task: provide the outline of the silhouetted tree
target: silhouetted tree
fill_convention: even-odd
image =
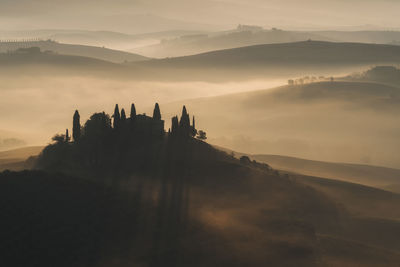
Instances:
[[[120,123],[121,118],[120,115],[118,104],[116,104],[113,117],[114,119],[113,127],[116,128],[118,128]]]
[[[76,110],[73,117],[73,137],[74,141],[78,141],[81,135],[80,115],[78,111],[79,110]]]
[[[204,140],[203,141],[207,139],[206,132],[205,132],[201,130],[199,130],[197,135],[196,138],[200,140]]]
[[[98,139],[99,137],[103,137],[107,136],[108,133],[111,128],[111,120],[109,116],[103,112],[101,113],[96,113],[91,116],[89,120],[85,123],[84,130],[84,134],[85,138],[90,139]]]
[[[124,109],[122,107],[121,114],[121,122],[124,123],[126,122],[126,114]]]
[[[197,135],[197,131],[195,125],[195,118],[193,115],[192,122],[191,130],[192,130],[191,134],[193,137]]]
[[[130,117],[132,119],[136,117],[136,111],[135,106],[132,102],[131,106]]]
[[[182,113],[180,121],[180,127],[183,133],[187,135],[189,135],[191,131],[190,128],[190,121],[189,114],[188,114],[185,106],[183,106]]]
[[[160,109],[158,103],[156,103],[154,108],[153,115],[153,119],[157,120],[161,120],[161,116]]]
[[[58,134],[54,136],[53,135],[52,140],[57,143],[58,143],[58,144],[66,142],[65,141],[65,135],[63,134]]]
[[[70,141],[69,130],[67,129],[66,128],[65,141],[66,142],[68,143]]]
[[[175,133],[175,134],[177,133],[179,129],[179,125],[178,118],[179,117],[175,116],[172,118],[171,129],[171,133]]]

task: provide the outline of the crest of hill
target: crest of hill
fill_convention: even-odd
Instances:
[[[393,86],[372,82],[335,81],[333,82],[321,81],[323,82],[314,82],[306,84],[296,85],[288,85],[270,89],[231,94],[220,96],[186,100],[194,105],[195,110],[197,108],[196,104],[207,103],[212,106],[221,103],[228,106],[242,108],[255,109],[277,105],[276,101],[290,104],[294,104],[304,102],[311,102],[330,101],[335,99],[340,100],[369,104],[371,99],[377,101],[381,104],[387,103],[394,107],[400,100],[400,92],[399,88]]]
[[[376,66],[362,73],[348,76],[344,78],[346,79],[356,81],[370,81],[377,82],[385,84],[388,84],[399,87],[400,85],[400,69],[394,66]]]
[[[329,162],[292,157],[283,155],[261,154],[256,154],[252,155],[238,152],[225,148],[216,146],[216,148],[236,156],[247,156],[251,159],[260,162],[268,163],[272,168],[293,174],[297,174],[316,177],[333,179],[335,180],[353,183],[357,183],[365,186],[378,188],[384,190],[399,193],[400,183],[400,169],[389,168],[385,167],[362,164],[356,164],[333,162]]]
[[[56,42],[54,41],[48,40],[46,41],[33,41],[11,42],[0,42],[0,53],[11,52],[17,50],[21,48],[38,47],[43,51],[49,51],[60,54],[64,55],[79,56],[89,57],[115,63],[121,63],[129,61],[133,62],[140,61],[148,60],[148,58],[143,56],[127,52],[109,49],[108,48],[91,46],[86,45],[66,44]]]
[[[85,74],[108,75],[111,71],[118,74],[123,73],[126,68],[122,65],[90,57],[58,54],[46,51],[42,51],[37,47],[32,47],[28,48],[21,48],[14,52],[10,53],[0,53],[0,65],[2,66],[4,73],[8,72],[13,76],[17,71],[18,73],[23,69],[25,74],[43,75],[47,76],[54,73],[58,73],[66,75],[75,74]]]
[[[341,64],[352,65],[378,63],[386,63],[384,62],[396,63],[400,62],[400,46],[375,44],[351,43],[338,43],[318,41],[306,41],[291,43],[269,44],[250,46],[209,52],[196,55],[181,57],[147,61],[138,64],[152,66],[175,67],[215,67],[240,68],[260,66],[283,65],[339,65]]]
[[[260,29],[256,27],[248,26],[248,27],[239,25],[238,29],[229,31],[225,31],[214,33],[206,33],[186,35],[171,39],[163,40],[158,44],[138,48],[131,50],[136,52],[158,58],[167,57],[173,57],[197,54],[217,50],[235,48],[254,45],[278,43],[297,42],[311,39],[315,40],[330,41],[335,41],[332,39],[309,32],[301,32],[285,31],[277,29],[268,30]]]
[[[146,55],[157,58],[183,56],[197,54],[215,50],[227,49],[254,45],[280,43],[297,42],[308,40],[326,41],[335,42],[355,42],[364,43],[395,44],[395,40],[400,40],[400,32],[392,31],[290,31],[273,28],[271,29],[264,29],[261,27],[245,25],[239,25],[236,29],[211,33],[193,34],[163,40],[158,44],[141,47],[131,50],[137,53]]]
[[[400,170],[398,169],[367,165],[340,163],[336,163],[317,161],[285,156],[275,155],[251,155],[250,157],[260,162],[266,162],[272,166],[273,168],[297,173],[305,175],[328,178],[350,182],[357,183],[390,191],[399,192],[397,189],[400,184]]]

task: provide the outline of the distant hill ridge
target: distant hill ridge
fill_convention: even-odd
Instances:
[[[115,63],[122,63],[126,61],[130,61],[134,62],[137,61],[148,60],[148,58],[143,56],[127,52],[109,49],[104,47],[99,47],[83,45],[67,44],[60,43],[50,40],[28,40],[26,41],[0,41],[0,53],[11,52],[17,50],[21,48],[38,47],[43,51],[51,51],[55,53],[66,55],[90,57]]]
[[[303,42],[285,43],[256,45],[215,51],[189,56],[147,61],[143,65],[153,65],[180,66],[189,64],[192,66],[237,66],[243,66],[243,64],[266,65],[279,63],[302,64],[335,64],[348,63],[346,64],[389,62],[400,62],[400,46],[376,44],[354,43],[340,43],[317,41],[305,41]]]

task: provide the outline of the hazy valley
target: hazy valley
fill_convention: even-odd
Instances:
[[[399,266],[400,258],[400,90],[400,27],[397,11],[400,5],[394,1],[285,0],[171,1],[167,3],[157,0],[131,2],[122,0],[82,1],[22,1],[0,2],[0,211],[1,215],[0,266],[64,267],[111,267],[245,266],[364,267]]]

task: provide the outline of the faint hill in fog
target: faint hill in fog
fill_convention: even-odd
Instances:
[[[166,57],[173,57],[197,54],[215,50],[235,48],[246,46],[265,44],[297,42],[308,40],[332,41],[336,40],[310,32],[283,31],[278,29],[266,30],[252,26],[240,26],[236,30],[211,33],[204,33],[185,35],[176,38],[164,39],[158,44],[131,49],[134,52],[159,58]]]
[[[219,149],[233,155],[236,157],[247,156],[251,159],[260,162],[266,163],[274,169],[276,169],[297,174],[324,178],[328,178],[336,180],[359,184],[393,192],[400,193],[400,169],[396,169],[384,167],[368,165],[320,161],[316,160],[310,160],[301,158],[282,155],[258,154],[253,155],[237,152],[226,148],[216,147]]]
[[[175,30],[158,32],[154,32],[135,34],[130,34],[112,31],[101,31],[79,30],[72,29],[60,30],[59,29],[49,30],[41,29],[43,30],[0,31],[0,40],[15,40],[39,38],[45,40],[51,39],[60,43],[86,45],[90,46],[105,47],[118,50],[128,50],[137,47],[145,46],[158,43],[163,39],[177,38],[178,36],[202,33],[200,31],[180,30]]]
[[[29,147],[24,147],[16,149],[5,151],[1,151],[0,154],[0,171],[7,170],[5,169],[13,170],[15,171],[24,169],[29,167],[29,162],[25,162],[29,159],[28,158],[39,155],[43,148],[42,146],[33,146]]]
[[[49,40],[45,41],[33,41],[11,42],[0,42],[0,53],[12,52],[20,48],[39,47],[43,51],[51,51],[51,52],[63,55],[80,56],[89,57],[106,61],[117,63],[121,63],[127,61],[138,61],[147,60],[148,58],[135,54],[127,52],[109,49],[102,47],[97,47],[84,45],[66,44],[56,42],[54,41]]]
[[[192,110],[202,118],[204,127],[208,129],[210,142],[217,145],[252,154],[267,154],[288,155],[302,158],[317,159],[324,161],[345,162],[378,165],[396,168],[400,167],[400,160],[392,155],[397,155],[397,148],[400,144],[398,128],[400,121],[400,88],[376,83],[334,81],[336,82],[318,82],[301,85],[286,86],[270,89],[212,97],[201,98],[163,105],[165,110],[175,108],[184,102],[191,106]]]
[[[397,42],[400,41],[400,31],[387,31],[383,30],[375,31],[365,30],[363,31],[318,31],[312,32],[318,35],[326,37],[336,41],[345,42],[373,43],[382,44],[389,44],[393,42]]]
[[[218,81],[269,78],[280,79],[290,77],[296,77],[311,73],[315,75],[327,75],[349,73],[375,65],[393,65],[400,63],[400,46],[351,43],[338,43],[307,41],[304,42],[262,45],[244,47],[210,52],[191,56],[162,59],[156,59],[132,62],[125,64],[114,64],[104,61],[97,61],[93,58],[73,56],[57,54],[44,53],[39,57],[29,57],[10,55],[1,55],[4,60],[0,63],[11,62],[18,64],[41,64],[45,61],[51,67],[51,71],[63,73],[67,70],[61,68],[68,66],[68,72],[74,72],[78,68],[87,72],[93,72],[103,67],[108,76],[128,77],[134,79],[165,81],[165,80]],[[37,72],[37,68],[33,66],[31,70],[27,69],[23,73]],[[5,65],[4,70],[8,70],[9,65]],[[99,74],[104,76],[104,71]]]
[[[54,74],[75,75],[80,75],[93,74],[100,75],[109,74],[111,71],[123,73],[123,69],[125,69],[122,65],[94,58],[83,56],[64,55],[46,51],[40,51],[40,48],[36,47],[32,47],[28,48],[21,48],[11,53],[0,53],[0,65],[3,70],[3,74],[10,73],[5,75],[19,75],[22,69],[25,75],[40,75],[48,77]]]
[[[336,163],[308,160],[299,158],[276,155],[251,155],[250,157],[258,161],[267,163],[274,168],[277,169],[293,172],[305,175],[328,178],[355,183],[363,184],[364,185],[374,187],[399,193],[398,188],[400,185],[400,170],[382,167],[356,164]]]
[[[320,41],[347,42],[387,44],[395,44],[400,41],[400,32],[394,31],[291,31],[276,29],[265,29],[253,26],[239,25],[237,29],[227,31],[182,35],[180,37],[164,39],[160,43],[136,48],[131,50],[133,52],[159,58],[183,56],[202,53],[216,50],[220,50],[254,45],[280,43],[298,42],[307,40]]]
[[[306,41],[304,42],[272,44],[249,46],[209,52],[196,55],[172,58],[150,60],[131,64],[158,74],[159,79],[175,77],[182,79],[189,77],[193,80],[208,80],[212,79],[227,80],[249,78],[261,78],[294,77],[310,73],[317,75],[323,75],[341,72],[351,72],[374,65],[387,64],[400,64],[400,46],[356,43],[338,43],[314,41]]]
[[[151,60],[143,63],[143,65],[169,67],[181,67],[185,66],[192,67],[227,67],[231,68],[256,67],[276,65],[295,65],[299,66],[322,65],[342,65],[373,64],[387,62],[400,62],[400,47],[391,45],[366,44],[358,43],[339,43],[315,41],[307,41],[303,42],[272,44],[249,46],[210,52],[191,56],[157,60]]]
[[[400,87],[400,69],[394,66],[377,66],[359,74],[355,74],[345,77],[344,79],[356,81],[369,81],[392,85],[395,86]]]

